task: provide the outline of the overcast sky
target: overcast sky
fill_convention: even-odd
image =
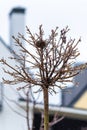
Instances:
[[[81,35],[82,41],[79,48],[81,53],[81,55],[79,59],[81,61],[83,61],[87,59],[87,22],[87,0],[0,0],[0,35],[4,40],[7,43],[9,43],[9,13],[13,7],[16,7],[21,6],[26,8],[26,25],[28,25],[31,29],[32,31],[36,32],[40,24],[43,24],[43,27],[47,35],[49,34],[51,29],[56,27],[57,26],[59,27],[59,31],[60,30],[68,25],[71,30],[70,30],[69,34],[72,38],[76,38],[77,40]]]

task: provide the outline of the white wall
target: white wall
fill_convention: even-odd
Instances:
[[[15,90],[15,86],[12,86],[14,87],[8,85],[4,85],[3,93],[4,93],[3,108],[1,112],[0,110],[0,130],[26,130],[26,123],[24,118],[19,116],[18,114],[13,111],[14,110],[16,110],[21,113],[24,114],[24,111],[20,108],[14,103],[13,102],[8,100],[7,98],[10,98],[8,99],[18,101],[18,95]],[[0,59],[3,57],[5,59],[9,62],[9,60],[10,59],[6,58],[11,56],[11,54],[7,48],[0,42]],[[0,62],[0,82],[2,82],[2,77],[9,78],[11,78],[7,76],[9,75],[5,75],[2,69],[3,66]],[[14,64],[13,60],[12,62],[10,62],[11,65],[15,65]],[[8,106],[11,106],[13,110],[10,110],[12,109]],[[8,101],[8,105],[7,103]],[[6,70],[6,67],[5,68]]]

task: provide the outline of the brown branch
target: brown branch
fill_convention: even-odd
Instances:
[[[53,119],[54,120],[49,123],[49,127],[51,127],[64,119],[64,116],[63,116],[59,118],[58,119],[58,115],[55,114]]]
[[[36,56],[32,55],[22,44],[23,43],[19,42],[19,40],[13,36],[13,38],[17,43],[23,50],[22,52],[25,52],[31,56],[36,62],[37,63],[39,63]],[[36,58],[35,59],[35,57],[36,57]]]

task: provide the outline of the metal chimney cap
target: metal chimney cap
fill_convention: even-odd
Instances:
[[[13,13],[25,13],[25,8],[21,7],[16,7],[12,9],[9,15],[11,16]]]

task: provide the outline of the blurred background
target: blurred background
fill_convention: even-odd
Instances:
[[[11,44],[11,35],[16,35],[18,31],[22,30],[21,31],[26,35],[26,28],[25,30],[26,25],[28,26],[33,33],[38,32],[39,25],[43,24],[43,28],[45,33],[45,37],[47,38],[53,28],[54,30],[56,26],[58,26],[60,31],[61,30],[67,26],[71,29],[70,30],[68,34],[68,37],[74,38],[77,40],[81,37],[82,40],[78,47],[81,54],[76,61],[78,63],[77,64],[85,62],[87,62],[87,0],[34,0],[0,0],[0,58],[4,57],[5,58],[7,59],[7,57],[11,56],[10,50]],[[56,129],[65,130],[86,130],[87,128],[87,70],[85,70],[73,79],[75,82],[80,83],[76,86],[69,86],[64,90],[66,91],[60,91],[60,89],[58,95],[53,95],[53,97],[50,97],[50,101],[51,105],[50,107],[51,111],[56,112],[58,112],[60,117],[64,115],[64,119],[54,127],[53,126],[52,130],[58,130]],[[9,86],[4,86],[2,83],[2,76],[4,76],[4,74],[2,70],[2,65],[0,65],[0,130],[27,130],[26,122],[24,118],[23,117],[25,114],[23,110],[24,109],[19,108],[17,104],[16,103],[20,104],[25,110],[25,100],[21,98],[19,100],[19,96],[17,92],[12,88],[8,85]],[[34,112],[34,117],[35,130],[36,130],[40,129],[38,128],[40,121],[40,110],[39,112],[36,110],[41,109],[43,104],[39,104]],[[32,120],[32,110],[31,108],[31,113],[30,117]],[[40,101],[42,101],[42,94],[40,97]],[[17,26],[16,22],[20,23]],[[19,116],[21,112],[22,116]],[[32,124],[32,121],[29,122]],[[15,63],[10,63],[13,64]],[[69,92],[71,93],[66,93]],[[31,107],[32,109],[32,104]],[[16,113],[14,112],[17,111]]]

